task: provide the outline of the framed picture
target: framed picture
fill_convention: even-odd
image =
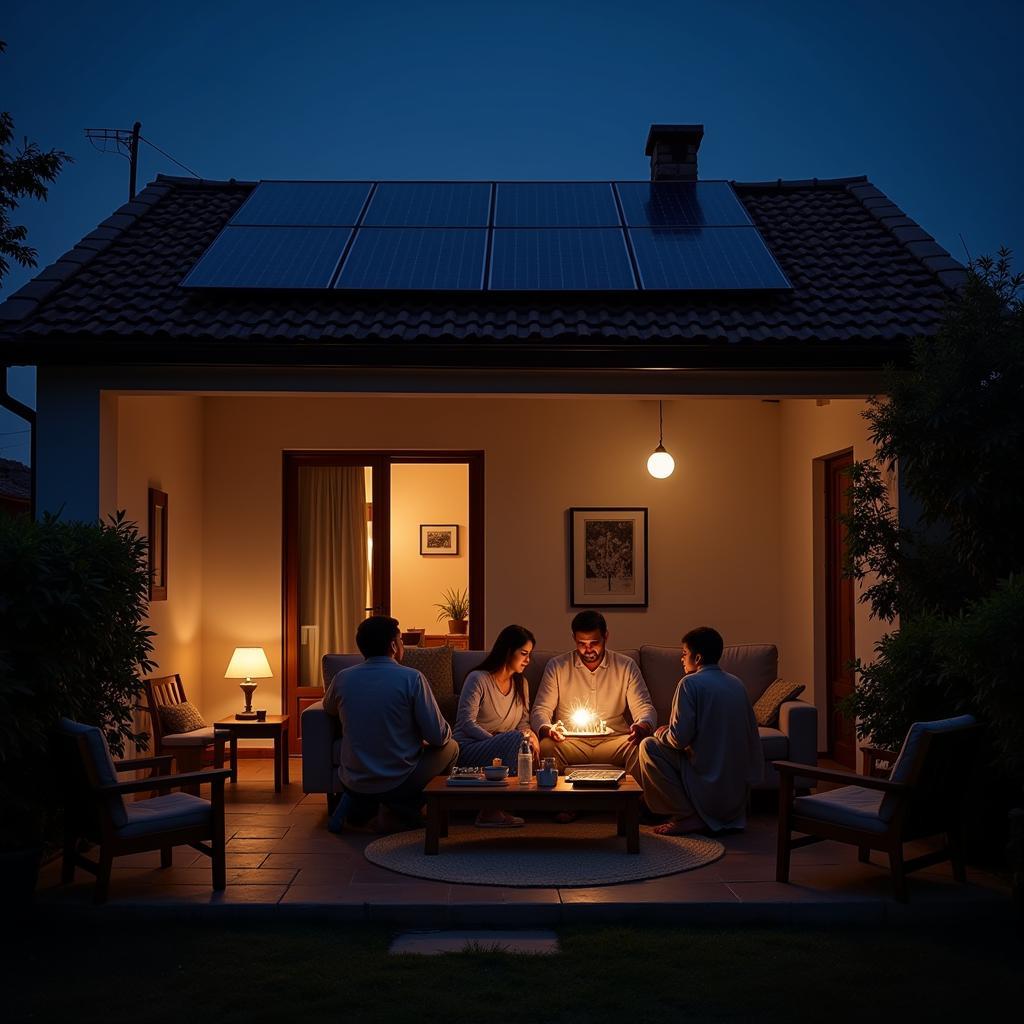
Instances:
[[[648,607],[647,557],[647,508],[613,508],[575,507],[569,509],[570,603],[572,607]]]
[[[449,556],[458,555],[458,541],[459,527],[455,524],[420,524],[420,554],[424,556],[433,556],[440,555]]]
[[[168,541],[168,497],[166,493],[149,487],[148,496],[148,541],[149,563],[149,601],[166,600],[168,591],[168,566],[167,561]]]

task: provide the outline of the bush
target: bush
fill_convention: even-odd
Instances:
[[[38,522],[24,517],[0,517],[0,793],[6,808],[20,807],[23,818],[39,819],[46,797],[40,785],[48,767],[50,734],[62,716],[103,728],[114,756],[122,756],[127,739],[145,744],[149,735],[133,731],[132,716],[142,689],[140,676],[151,671],[152,632],[143,625],[147,613],[148,571],[145,541],[121,511],[106,523],[63,522],[51,515]]]

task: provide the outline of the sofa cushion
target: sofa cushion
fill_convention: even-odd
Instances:
[[[793,811],[798,815],[804,815],[819,820],[880,833],[886,831],[886,823],[879,814],[882,797],[880,792],[857,786],[846,786],[819,794],[795,798]]]
[[[721,669],[738,677],[745,684],[752,706],[778,676],[778,650],[774,644],[744,644],[725,647],[720,663]]]
[[[322,658],[322,681],[325,690],[329,687],[335,676],[344,669],[361,663],[365,660],[361,654],[324,654]]]
[[[436,699],[455,694],[452,671],[452,649],[446,645],[437,647],[414,647],[405,649],[402,665],[419,670],[427,679]]]
[[[805,690],[805,685],[801,684],[790,683],[782,679],[775,679],[754,703],[753,708],[756,722],[759,726],[774,727],[778,725],[779,713],[782,704],[795,698]]]
[[[681,652],[679,646],[667,646],[643,645],[639,652],[639,663],[640,669],[657,712],[659,722],[664,723],[668,722],[673,698],[677,685],[684,673],[680,662]]]
[[[206,724],[197,708],[191,702],[185,701],[177,704],[162,705],[157,708],[163,732],[169,734],[177,734],[188,733],[205,728]]]
[[[762,746],[763,753],[766,760],[786,760],[789,756],[789,739],[787,735],[776,728],[759,726],[758,731]]]

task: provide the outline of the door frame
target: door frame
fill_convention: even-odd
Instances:
[[[282,659],[281,702],[286,714],[295,714],[296,720],[289,732],[289,743],[297,751],[301,749],[300,708],[290,706],[311,695],[298,695],[299,661],[298,531],[298,472],[300,468],[314,466],[370,466],[372,471],[372,521],[374,541],[372,572],[374,608],[381,607],[381,613],[390,613],[390,549],[391,466],[395,464],[426,464],[459,463],[468,465],[468,511],[469,647],[482,650],[485,636],[484,454],[482,450],[439,451],[404,449],[366,450],[312,450],[288,449],[282,451]]]

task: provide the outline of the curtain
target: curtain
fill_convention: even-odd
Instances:
[[[311,678],[300,678],[300,685],[323,685],[319,664],[323,653],[346,653],[355,651],[355,629],[366,615],[366,599],[368,583],[368,541],[364,468],[358,467],[300,467],[299,472],[299,573],[300,625],[305,639],[316,648],[300,658],[303,665],[317,666]]]

